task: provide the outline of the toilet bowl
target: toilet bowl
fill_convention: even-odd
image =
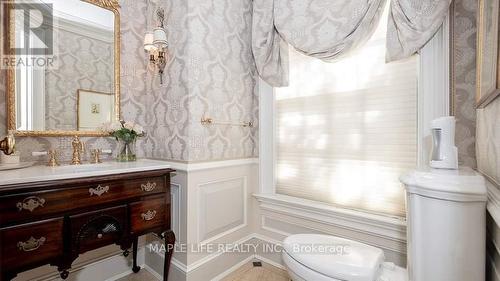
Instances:
[[[391,263],[384,262],[384,254],[382,250],[365,244],[333,236],[314,234],[299,234],[287,237],[283,243],[283,252],[282,257],[291,279],[294,281],[345,281],[407,281],[407,276],[406,270]]]
[[[465,281],[485,279],[484,263],[485,265],[486,209],[487,195],[485,181],[481,175],[469,168],[462,168],[457,170],[425,169],[412,171],[400,178],[405,187],[407,199],[407,246],[408,270],[384,261],[384,254],[381,249],[358,242],[329,235],[309,234],[292,235],[284,239],[282,257],[292,281],[401,281],[405,280],[420,281]]]

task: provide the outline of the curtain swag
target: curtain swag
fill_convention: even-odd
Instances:
[[[387,0],[253,0],[253,6],[252,47],[258,72],[262,79],[274,87],[288,86],[288,44],[304,55],[328,61],[337,59],[366,42],[372,34],[379,21]],[[390,0],[389,21],[387,27],[387,45],[386,58],[387,62],[403,59],[411,56],[418,52],[435,34],[447,15],[451,0]]]

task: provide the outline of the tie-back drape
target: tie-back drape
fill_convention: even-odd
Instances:
[[[380,19],[386,0],[254,0],[252,35],[252,47],[258,72],[262,79],[271,85],[277,87],[286,86],[288,82],[288,44],[303,54],[327,61],[331,61],[343,55],[361,45],[370,37]],[[429,41],[439,28],[447,14],[451,0],[391,0],[387,40],[387,61],[391,61],[409,57],[417,52]]]
[[[388,26],[386,59],[388,62],[406,58],[411,56],[418,52],[434,35],[442,24],[448,13],[451,0],[391,0],[390,12]]]

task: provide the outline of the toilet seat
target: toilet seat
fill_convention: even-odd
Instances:
[[[283,243],[283,260],[293,281],[338,281],[342,280],[353,281],[400,281],[407,280],[406,274],[406,270],[389,263],[384,263],[384,255],[381,249],[358,242],[329,235],[307,234],[291,235],[285,239]],[[330,247],[329,250],[319,246]],[[333,247],[336,252],[331,250]]]

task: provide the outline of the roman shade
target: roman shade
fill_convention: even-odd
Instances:
[[[373,36],[361,47],[333,63],[327,63],[290,50],[290,86],[276,89],[276,150],[276,192],[280,194],[333,204],[347,208],[404,217],[405,213],[404,189],[399,180],[400,175],[416,166],[417,158],[417,88],[418,64],[416,56],[386,64],[385,59],[386,25],[380,24]]]

